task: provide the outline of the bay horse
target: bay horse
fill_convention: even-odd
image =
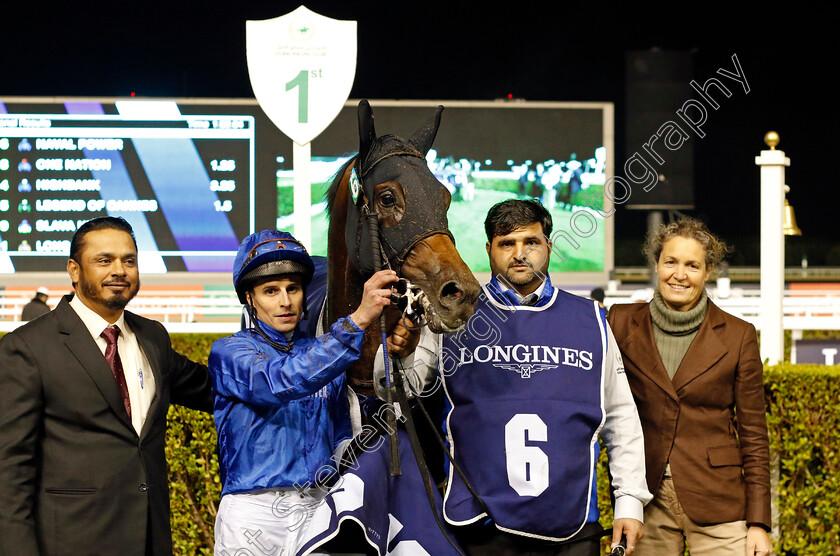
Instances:
[[[327,193],[329,221],[328,240],[328,282],[325,324],[354,311],[360,300],[364,282],[373,273],[377,262],[371,246],[371,231],[366,218],[375,212],[384,258],[382,262],[425,293],[423,303],[427,324],[432,332],[452,332],[463,326],[472,314],[480,292],[479,284],[457,251],[448,226],[446,215],[451,199],[449,191],[429,170],[425,157],[435,138],[443,108],[439,106],[431,118],[407,140],[393,135],[376,136],[372,110],[368,102],[363,99],[358,108],[360,150],[337,173]],[[381,342],[380,325],[377,321],[367,329],[360,358],[347,373],[348,384],[359,394],[373,395],[372,367],[376,351]],[[387,309],[386,314],[386,332],[390,334],[400,316],[399,310]]]

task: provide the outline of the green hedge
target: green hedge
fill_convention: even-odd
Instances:
[[[765,386],[768,403],[768,422],[771,450],[778,454],[780,466],[778,490],[779,512],[778,521],[779,535],[775,540],[777,552],[781,554],[840,555],[840,406],[840,367],[832,366],[783,364],[765,369]]]
[[[783,364],[765,369],[765,383],[771,451],[778,455],[779,466],[777,535],[773,538],[778,555],[840,555],[840,366],[799,365]],[[220,490],[215,429],[210,415],[174,406],[169,409],[166,455],[169,462],[174,553],[179,556],[212,555],[213,527]],[[172,339],[175,349],[196,361],[206,362],[212,342],[222,336],[201,334],[173,334]],[[602,449],[598,484],[602,523],[609,524],[613,515],[609,503],[607,473]]]
[[[840,367],[784,364],[766,369],[765,378],[771,450],[778,454],[780,465],[778,492],[778,534],[774,539],[778,555],[840,555],[840,406]],[[220,488],[213,426],[211,417],[181,408],[171,408],[167,451],[172,485],[172,523],[176,555],[212,554],[212,529]],[[211,343],[217,336],[194,335],[194,341],[187,335],[173,335],[173,344],[177,350],[196,360],[205,361]],[[601,468],[599,475],[599,503],[603,524],[610,524],[612,516],[608,494],[608,481],[602,449]]]
[[[212,415],[174,405],[169,407],[166,453],[169,468],[170,486],[171,525],[173,532],[173,552],[179,556],[190,556],[194,555],[213,556],[213,531],[217,507],[221,491],[218,457],[216,450],[216,433]],[[171,334],[172,343],[175,350],[198,362],[206,364],[212,343],[223,335],[195,334]]]
[[[774,486],[779,516],[773,518],[777,533],[773,535],[776,554],[794,556],[818,555],[823,556],[840,556],[840,366],[796,365],[787,363],[766,368],[764,375],[768,425],[771,454],[778,458],[778,485]],[[604,525],[609,524],[612,517],[612,509],[609,504],[605,454],[602,448],[599,464],[599,505]],[[808,334],[815,338],[835,338],[834,332]]]

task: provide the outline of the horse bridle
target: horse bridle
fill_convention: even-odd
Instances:
[[[386,267],[394,270],[399,274],[407,256],[418,243],[431,236],[439,234],[447,235],[454,242],[454,238],[449,230],[444,216],[442,217],[423,215],[429,224],[418,233],[412,233],[407,230],[408,226],[393,226],[384,231],[377,226],[380,248],[378,252],[373,250],[373,235],[371,235],[369,244],[362,243],[365,232],[363,220],[378,219],[378,215],[373,204],[375,185],[370,185],[368,178],[371,174],[382,162],[395,157],[407,157],[421,159],[425,165],[425,158],[418,150],[402,147],[385,153],[370,161],[362,162],[358,155],[352,167],[351,182],[358,180],[359,197],[348,202],[348,224],[346,232],[355,232],[355,244],[351,247],[348,243],[348,256],[363,275],[373,274],[376,263],[373,258],[378,258]],[[369,233],[373,234],[373,228],[369,227]]]
[[[364,178],[368,176],[375,166],[384,160],[396,156],[410,156],[425,159],[418,151],[399,150],[386,153],[375,160],[362,172],[362,165],[357,157],[351,179],[358,179],[361,198],[361,207],[352,201],[348,206],[355,206],[362,217],[358,218],[356,238],[356,256],[361,266],[363,247],[361,243],[363,218],[368,221],[372,270],[376,272],[381,269],[383,263],[397,272],[398,276],[407,255],[420,241],[432,235],[443,233],[454,239],[447,227],[430,229],[409,239],[400,250],[395,249],[381,233],[378,223],[378,214],[371,206],[373,194],[369,196],[363,185]],[[391,383],[392,376],[414,457],[420,471],[429,503],[437,524],[444,536],[459,554],[463,554],[451,538],[436,508],[433,482],[417,432],[409,405],[406,387],[399,361],[395,356],[392,361],[388,353],[385,320],[384,314],[380,314],[381,342],[385,367],[386,391],[386,404],[393,406]],[[425,324],[418,319],[423,316],[425,292],[402,277],[394,286],[391,300],[411,322],[421,327]],[[397,428],[393,410],[386,413],[389,418],[388,426],[393,433],[389,435],[391,476],[402,474],[397,436]],[[453,464],[471,492],[478,497],[454,459]],[[476,498],[489,516],[489,511],[481,498]],[[383,247],[384,242],[395,255],[389,256]],[[424,406],[419,404],[426,418],[431,419]],[[438,441],[443,441],[437,433]]]

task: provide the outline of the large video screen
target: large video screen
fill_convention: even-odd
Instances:
[[[0,273],[64,270],[72,234],[83,221],[103,215],[123,216],[133,225],[137,238],[142,272],[229,272],[240,239],[253,231],[274,227],[294,233],[292,142],[269,121],[254,99],[104,99],[0,98]],[[552,269],[574,283],[605,276],[612,263],[612,222],[599,211],[611,211],[602,189],[612,173],[612,105],[600,103],[466,102],[448,101],[372,101],[377,133],[410,137],[432,114],[438,103],[445,106],[439,131],[427,159],[430,169],[453,194],[448,220],[461,256],[476,273],[488,272],[483,221],[489,207],[506,198],[539,198],[554,217]],[[336,120],[312,143],[312,253],[326,256],[328,219],[324,194],[340,166],[358,150],[357,101],[348,101]]]
[[[195,115],[184,114],[176,102],[113,101],[74,100],[52,103],[0,101],[0,254],[4,271],[59,270],[65,267],[71,236],[80,224],[96,216],[122,216],[133,226],[141,256],[141,269],[145,272],[189,271],[229,271],[240,238],[254,231],[255,179],[255,120],[250,109],[230,116],[209,110]]]
[[[604,215],[609,214],[611,206],[604,196],[604,186],[612,171],[613,136],[612,104],[594,103],[468,102],[371,101],[377,134],[394,134],[406,138],[427,121],[438,104],[444,104],[441,124],[432,149],[426,159],[430,168],[453,195],[448,220],[462,258],[475,273],[490,272],[483,221],[491,205],[509,198],[539,198],[552,214],[554,248],[549,269],[557,273],[571,273],[558,280],[569,283],[604,279],[612,264],[613,222]],[[357,102],[348,102],[337,118],[312,144],[313,249],[318,255],[326,252],[328,218],[325,211],[324,194],[341,165],[358,150]],[[278,163],[278,228],[293,232],[293,167],[291,158]]]

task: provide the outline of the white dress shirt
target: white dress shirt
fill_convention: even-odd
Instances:
[[[145,422],[155,391],[155,383],[150,365],[137,340],[136,336],[126,323],[123,312],[114,324],[120,328],[117,347],[124,371],[131,409],[131,418],[133,427],[139,436]],[[70,306],[74,309],[88,330],[104,356],[107,343],[100,335],[104,329],[111,324],[84,304],[77,295],[70,302]]]

